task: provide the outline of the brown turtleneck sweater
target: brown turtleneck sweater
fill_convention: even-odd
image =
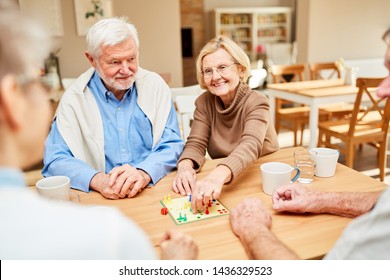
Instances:
[[[279,149],[277,135],[274,128],[269,121],[269,103],[267,98],[261,93],[252,90],[245,84],[241,83],[238,87],[235,97],[231,105],[225,109],[221,99],[207,91],[200,96],[195,102],[196,108],[190,134],[178,162],[184,159],[190,159],[195,163],[195,168],[200,167],[204,164],[205,160],[206,147],[209,154],[212,159],[226,157],[219,165],[225,165],[232,171],[232,180],[254,161],[264,155],[274,152]]]

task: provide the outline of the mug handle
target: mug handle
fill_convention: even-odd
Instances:
[[[294,183],[299,177],[301,172],[299,168],[295,167],[293,167],[293,170],[296,170],[297,172],[295,176],[291,179],[291,183]]]

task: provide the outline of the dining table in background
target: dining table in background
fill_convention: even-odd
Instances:
[[[222,216],[180,225],[176,225],[168,215],[161,215],[162,206],[160,202],[165,196],[170,195],[172,199],[181,197],[172,191],[172,181],[177,172],[172,172],[152,187],[148,187],[134,198],[111,200],[104,198],[100,193],[92,191],[88,193],[72,190],[72,195],[77,195],[79,204],[92,206],[101,205],[116,207],[141,227],[149,237],[155,249],[159,253],[159,243],[165,231],[170,228],[175,228],[192,236],[199,247],[199,259],[249,259],[240,241],[233,232],[230,225],[229,215]],[[274,161],[287,163],[293,166],[293,151],[299,147],[281,149],[274,153],[262,157],[249,166],[235,181],[224,186],[219,200],[230,210],[235,207],[245,198],[254,197],[261,199],[267,209],[272,213],[272,232],[301,258],[306,259],[320,259],[329,251],[351,219],[328,214],[296,214],[275,212],[272,208],[271,196],[262,193],[262,180],[259,167],[262,163]],[[345,166],[338,164],[335,176],[328,178],[314,177],[314,181],[306,186],[320,191],[348,191],[352,192],[373,191],[379,191],[385,189],[385,184]],[[215,167],[221,159],[207,161],[198,174],[199,179],[203,177]],[[34,185],[40,177],[38,173],[30,173],[27,178],[30,185]]]
[[[344,79],[333,79],[329,80],[316,80],[304,81],[285,83],[267,84],[267,88],[264,93],[268,96],[270,104],[270,113],[271,123],[275,125],[276,98],[284,99],[290,101],[310,106],[309,121],[309,127],[310,135],[309,148],[313,148],[317,146],[318,139],[318,135],[317,131],[318,127],[319,111],[321,105],[326,105],[345,102],[348,103],[354,103],[359,89],[354,85],[347,85],[344,83]]]

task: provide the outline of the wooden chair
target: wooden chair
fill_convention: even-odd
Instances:
[[[298,146],[298,131],[301,130],[300,145],[302,145],[303,139],[303,131],[305,126],[308,122],[310,109],[308,106],[301,106],[286,100],[276,99],[276,103],[275,128],[278,134],[281,127],[294,131],[294,146]],[[294,81],[304,81],[305,64],[296,64],[294,65],[272,65],[269,70],[269,71],[273,78],[273,83],[284,83]],[[289,126],[284,124],[286,123],[290,124]]]
[[[326,79],[341,78],[341,75],[340,70],[337,66],[335,62],[329,62],[325,63],[310,63],[309,65],[310,75],[310,79],[313,80]]]
[[[323,63],[309,63],[310,77],[311,80],[328,79],[341,79],[341,73],[335,62],[327,62]],[[344,103],[338,103],[319,107],[321,110],[328,115],[328,120],[335,119],[339,119],[346,118],[350,114],[351,114],[354,108],[354,104]],[[367,110],[365,106],[361,106],[361,111]]]
[[[346,165],[353,168],[354,155],[356,146],[363,144],[371,144],[378,148],[379,165],[380,175],[380,180],[383,181],[385,176],[387,136],[390,118],[390,99],[377,99],[374,92],[372,92],[372,88],[378,87],[383,78],[358,78],[356,84],[359,89],[350,119],[346,119],[322,122],[319,123],[319,133],[318,146],[323,146],[337,149],[346,156]],[[370,101],[370,105],[365,112],[361,112],[360,108],[362,101],[366,102]],[[333,141],[338,139],[338,142]],[[342,143],[340,145],[340,139]]]
[[[181,128],[182,137],[185,141],[190,133],[190,129],[193,118],[193,114],[195,109],[195,99],[205,91],[198,85],[193,85],[191,86],[172,88],[170,88],[171,92],[171,96],[174,103],[175,108],[178,114],[179,124]]]

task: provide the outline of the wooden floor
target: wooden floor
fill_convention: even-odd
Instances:
[[[354,161],[354,169],[361,172],[366,175],[370,176],[379,180],[379,171],[377,161],[377,152],[375,148],[371,146],[364,145],[362,149],[357,151]],[[282,131],[278,136],[280,147],[289,147],[293,146],[293,133],[286,131]],[[386,172],[385,183],[390,184],[390,155],[388,155],[387,160],[387,167]],[[307,128],[304,133],[303,146],[307,146],[309,142],[309,132]],[[345,156],[341,155],[339,159],[339,163],[345,164]]]

